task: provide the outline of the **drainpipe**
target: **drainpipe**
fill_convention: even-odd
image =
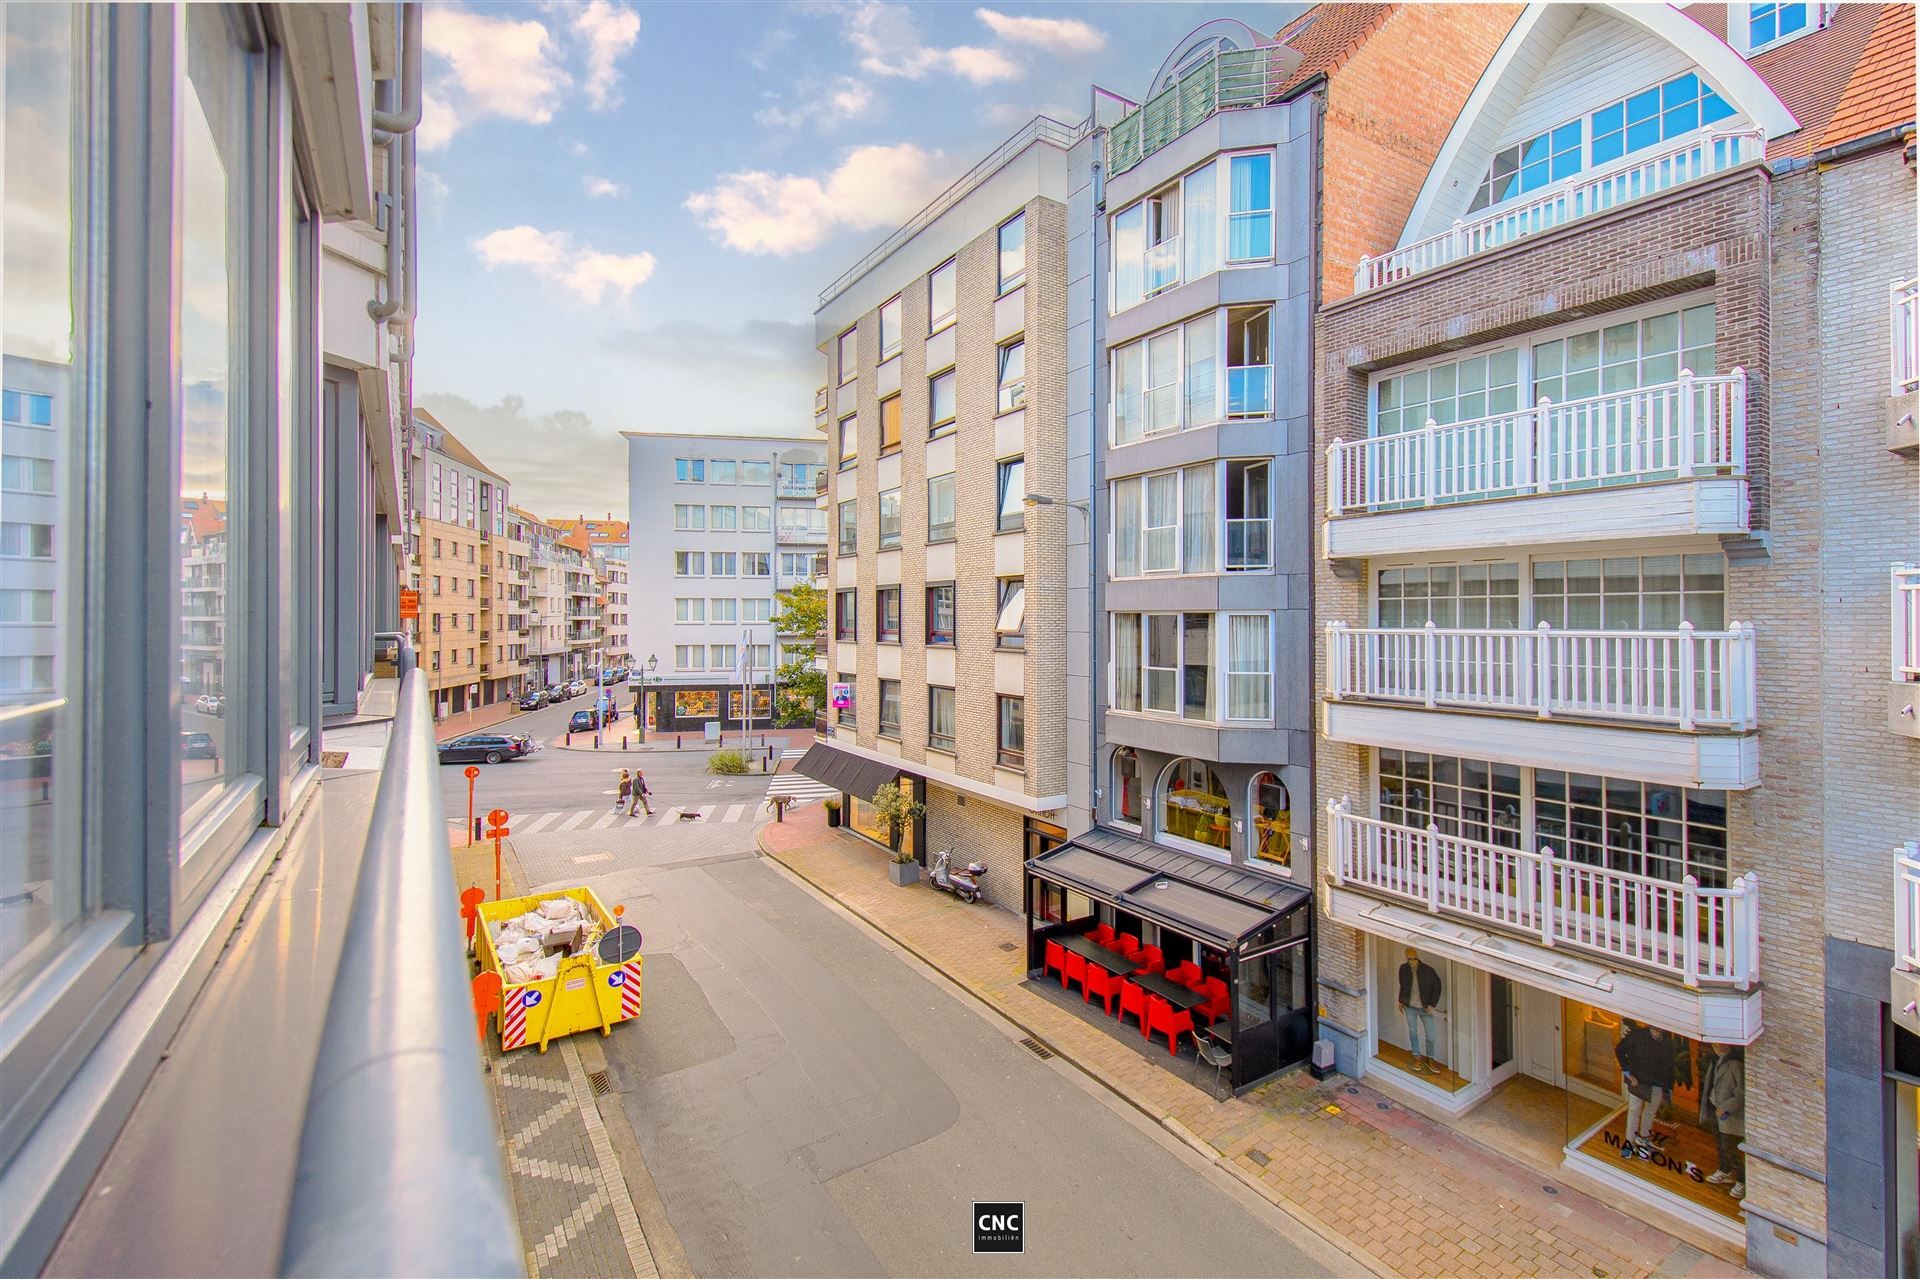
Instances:
[[[1101,289],[1106,273],[1098,269],[1105,202],[1105,165],[1107,130],[1097,127],[1092,131],[1090,249],[1093,262],[1091,320],[1089,327],[1089,484],[1085,524],[1089,570],[1089,763],[1092,774],[1088,792],[1090,825],[1099,825],[1106,773],[1101,764],[1102,735],[1101,706],[1104,674],[1099,655],[1104,627],[1102,577],[1105,567],[1098,552],[1097,534],[1102,456],[1108,440],[1099,411],[1099,389],[1107,303]],[[1097,111],[1097,98],[1090,110]]]
[[[404,5],[401,106],[397,112],[375,110],[371,119],[377,133],[388,135],[408,134],[414,131],[420,122],[423,109],[422,70],[422,47],[423,5],[417,2]]]
[[[401,284],[397,284],[390,268],[387,300],[367,305],[369,314],[375,321],[392,321],[407,331],[405,356],[410,357],[412,344],[410,326],[417,309],[417,189],[416,170],[417,127],[422,116],[423,96],[421,81],[423,8],[420,3],[405,4],[400,105],[397,111],[375,109],[373,117],[375,137],[387,143],[387,188],[390,205],[401,222],[398,228],[388,219],[389,264],[399,261]],[[396,234],[404,234],[403,251],[396,255],[393,249]]]

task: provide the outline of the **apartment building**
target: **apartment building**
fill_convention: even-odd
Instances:
[[[628,618],[628,648],[635,663],[658,658],[647,689],[647,727],[661,732],[704,733],[710,723],[723,729],[772,723],[775,644],[771,619],[780,610],[777,597],[826,542],[825,514],[817,509],[812,479],[822,462],[822,448],[812,441],[787,435],[653,433],[628,431],[630,526],[627,569],[653,592],[646,608]]]
[[[414,409],[417,453],[413,468],[424,507],[415,520],[421,600],[417,648],[429,679],[436,719],[517,698],[523,681],[523,663],[513,655],[520,638],[504,624],[511,577],[507,562],[508,481],[489,469],[451,432],[424,410]]]
[[[626,544],[606,543],[596,551],[593,561],[596,575],[601,583],[604,602],[602,613],[603,640],[602,645],[602,667],[624,668],[631,656],[630,573],[625,556]]]
[[[520,508],[509,508],[519,520],[529,550],[528,597],[527,619],[530,631],[527,656],[527,681],[530,686],[547,687],[578,676],[568,638],[566,579],[561,544],[565,534],[555,526]]]
[[[1331,256],[1317,335],[1314,616],[1321,677],[1313,828],[1320,847],[1320,1034],[1336,1045],[1339,1067],[1636,1213],[1771,1275],[1914,1273],[1914,1041],[1889,1007],[1895,849],[1915,836],[1920,747],[1882,690],[1903,680],[1902,576],[1920,542],[1910,430],[1912,329],[1899,308],[1916,260],[1911,6],[1725,5],[1530,5],[1510,29],[1424,175],[1404,223],[1350,265]]]
[[[401,457],[412,344],[412,141],[421,100],[419,11],[388,4],[176,6],[41,4],[3,9],[8,158],[0,410],[7,458],[0,596],[0,902],[0,1273],[202,1273],[215,1240],[222,1264],[247,1273],[408,1269],[396,1202],[439,1220],[465,1213],[486,1256],[470,1269],[503,1274],[522,1260],[470,1017],[443,844],[406,833],[442,827],[425,693],[395,635],[377,661],[376,630],[389,630],[409,509]],[[367,1054],[323,1032],[330,1015],[385,998],[415,1010],[410,1025],[449,1027],[434,1067],[378,1030]],[[392,1061],[445,1073],[396,1107]],[[406,949],[411,962],[373,981],[342,954],[391,955]],[[440,1173],[450,1157],[476,1170],[479,1184],[456,1191]],[[191,1188],[191,1193],[105,1193],[120,1187]]]

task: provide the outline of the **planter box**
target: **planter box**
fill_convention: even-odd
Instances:
[[[830,828],[839,827],[841,824],[841,810],[836,807],[826,809],[827,824]]]
[[[910,861],[905,863],[889,862],[889,877],[896,886],[907,886],[918,882],[920,875],[920,865],[916,862]]]

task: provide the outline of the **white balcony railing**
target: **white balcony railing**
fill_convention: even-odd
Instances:
[[[1920,972],[1920,844],[1909,840],[1896,855],[1895,934],[1895,966],[1913,972]]]
[[[1920,565],[1894,565],[1891,572],[1892,636],[1892,677],[1895,682],[1920,682]]]
[[[817,388],[814,395],[814,412],[816,416],[826,413],[828,406],[828,390],[825,386]]]
[[[796,544],[813,544],[824,543],[826,539],[826,530],[824,524],[816,528],[797,528],[781,527],[776,532],[776,542],[781,545]]]
[[[1430,622],[1421,629],[1357,629],[1334,621],[1328,625],[1328,690],[1333,699],[1377,700],[1440,707],[1620,720],[1691,730],[1702,728],[1751,729],[1755,727],[1754,627],[1735,622],[1725,631],[1701,631],[1684,622],[1673,631],[1554,630],[1543,622],[1533,629],[1442,629]]]
[[[1534,408],[1443,425],[1429,419],[1424,428],[1348,442],[1337,438],[1328,450],[1328,513],[1333,516],[1480,501],[1501,497],[1646,483],[1700,474],[1745,475],[1746,466],[1746,375],[1738,367],[1728,376],[1696,376],[1686,369],[1672,382],[1558,403],[1543,397]]]
[[[782,476],[776,483],[776,497],[783,499],[812,500],[817,496],[815,482],[812,478],[800,479]]]
[[[1900,396],[1920,390],[1920,276],[1903,282],[1893,282],[1890,292],[1891,370],[1889,395]]]
[[[1143,296],[1150,297],[1181,282],[1181,237],[1173,236],[1147,248],[1142,255]]]
[[[1546,948],[1566,947],[1658,970],[1696,988],[1703,983],[1730,984],[1745,990],[1758,979],[1759,887],[1755,873],[1739,877],[1727,888],[1702,888],[1693,875],[1677,882],[1602,867],[1558,855],[1548,846],[1532,852],[1442,834],[1436,827],[1410,828],[1358,815],[1344,799],[1329,804],[1335,884],[1409,901],[1434,914],[1467,918],[1535,941]]]
[[[1446,231],[1396,248],[1378,257],[1363,256],[1355,272],[1355,292],[1382,287],[1672,188],[1763,157],[1765,140],[1757,130],[1700,133],[1674,146],[1630,158],[1609,169],[1571,177],[1566,182],[1531,199],[1477,216],[1473,221],[1457,221]]]

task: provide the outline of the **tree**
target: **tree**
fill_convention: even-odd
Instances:
[[[780,642],[780,660],[776,673],[778,711],[781,724],[787,726],[809,723],[826,701],[826,674],[817,667],[813,639],[826,633],[826,594],[809,584],[801,583],[780,594],[780,610],[772,619],[776,635],[802,637],[794,642]]]

